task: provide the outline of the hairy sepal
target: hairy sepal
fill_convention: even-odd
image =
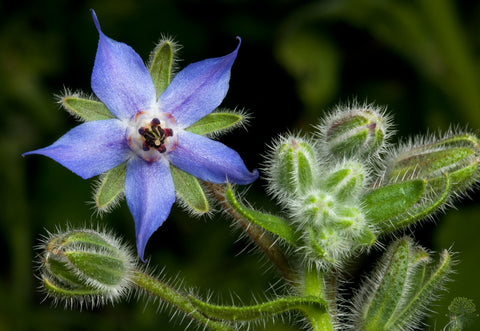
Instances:
[[[93,97],[88,97],[79,92],[73,93],[67,90],[64,95],[58,97],[58,101],[61,106],[68,112],[74,116],[78,119],[82,121],[93,121],[110,119],[114,118],[114,117],[105,105],[101,102],[97,100]]]
[[[210,209],[207,197],[202,187],[197,178],[173,166],[170,166],[172,176],[175,188],[176,194],[184,203],[187,208],[195,214],[203,214],[209,212],[209,208]]]
[[[442,252],[438,263],[434,264],[430,263],[429,255],[423,248],[416,246],[410,238],[404,237],[392,243],[382,258],[371,276],[364,281],[360,290],[355,297],[353,303],[352,327],[356,330],[407,330],[414,329],[429,309],[429,304],[436,299],[451,271],[452,260],[450,254],[446,251]]]

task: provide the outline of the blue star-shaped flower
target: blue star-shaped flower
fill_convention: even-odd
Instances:
[[[220,105],[228,90],[231,69],[240,45],[231,53],[222,57],[209,59],[191,64],[178,73],[167,88],[158,98],[150,74],[139,55],[128,45],[112,40],[102,32],[96,16],[92,9],[92,16],[100,37],[90,84],[94,92],[116,118],[83,123],[69,131],[50,146],[23,154],[40,154],[51,158],[85,179],[98,175],[126,162],[125,194],[127,203],[135,221],[138,254],[142,261],[147,241],[168,216],[175,199],[175,190],[170,169],[170,163],[182,170],[205,181],[216,183],[230,182],[240,184],[249,184],[258,178],[258,172],[248,170],[238,153],[221,143],[184,130]]]

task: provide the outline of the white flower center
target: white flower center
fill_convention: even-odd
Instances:
[[[176,144],[176,128],[174,119],[170,114],[163,113],[159,116],[153,116],[145,112],[140,112],[136,114],[133,122],[129,126],[127,133],[129,146],[140,157],[149,162],[156,162],[162,155],[166,154],[175,148]]]

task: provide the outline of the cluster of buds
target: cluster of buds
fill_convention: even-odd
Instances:
[[[378,109],[370,105],[354,105],[350,107],[339,107],[316,128],[316,137],[305,137],[290,135],[276,140],[267,167],[270,192],[288,212],[290,221],[300,235],[299,248],[307,259],[323,269],[340,264],[355,253],[373,246],[380,235],[409,225],[439,210],[451,199],[467,191],[479,178],[480,143],[475,135],[467,133],[451,133],[441,138],[417,139],[396,149],[386,144],[391,132],[389,118],[382,109]]]

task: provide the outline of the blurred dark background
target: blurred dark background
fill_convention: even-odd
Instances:
[[[265,0],[57,1],[0,0],[0,173],[0,256],[2,263],[0,278],[0,330],[184,330],[186,323],[170,322],[171,310],[157,313],[158,303],[132,300],[89,311],[78,312],[52,306],[37,289],[40,283],[34,276],[35,247],[43,234],[58,227],[100,224],[107,226],[134,245],[134,224],[124,202],[110,214],[100,219],[94,215],[91,202],[93,180],[85,181],[48,158],[37,156],[22,158],[20,153],[49,145],[77,123],[59,107],[54,96],[66,88],[91,92],[90,79],[98,38],[88,10],[94,8],[107,35],[132,46],[145,60],[161,35],[172,36],[181,46],[179,68],[192,62],[229,53],[236,44],[235,36],[242,36],[243,43],[232,71],[231,88],[222,106],[247,110],[253,117],[247,131],[239,130],[222,137],[222,141],[240,152],[250,169],[261,166],[270,139],[287,130],[311,131],[319,116],[338,103],[355,99],[387,106],[396,123],[397,137],[448,129],[451,122],[478,132],[480,125],[480,3],[473,1],[433,0],[404,1],[386,0],[325,1]],[[243,251],[247,241],[238,239],[239,232],[231,228],[230,221],[222,217],[191,219],[181,208],[175,208],[170,217],[150,240],[146,253],[151,265],[164,272],[165,278],[182,280],[185,286],[198,288],[199,293],[212,293],[213,300],[249,303],[281,290],[277,275],[256,252]],[[433,222],[425,222],[415,228],[415,235],[421,244],[433,250],[452,247],[459,261],[447,294],[432,308],[438,312],[429,320],[427,330],[442,329],[446,323],[447,306],[454,296],[467,296],[480,306],[480,243],[479,194],[473,192],[470,200],[465,200]],[[271,208],[272,203],[262,197],[265,182],[260,180],[251,187],[248,197],[259,207]],[[254,327],[269,330],[296,330],[280,324]],[[480,329],[478,320],[470,330]]]

